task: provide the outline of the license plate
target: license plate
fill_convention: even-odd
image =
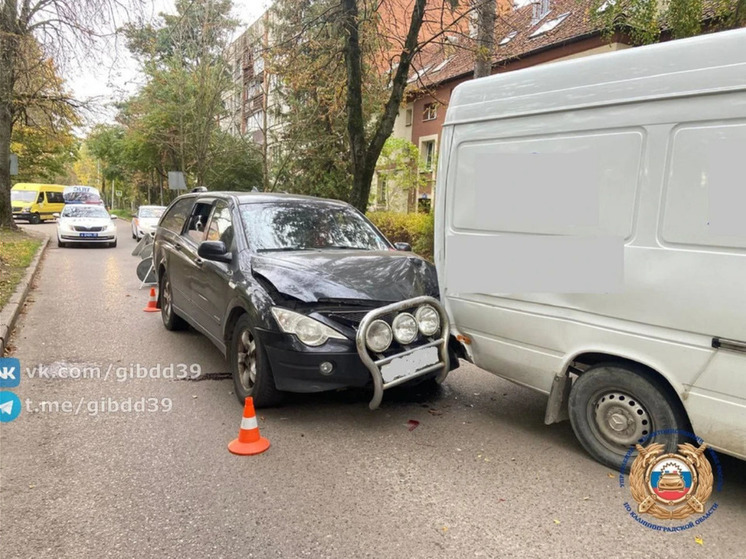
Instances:
[[[429,366],[439,362],[438,347],[431,347],[415,351],[408,355],[397,358],[386,364],[381,367],[381,373],[384,383],[388,383],[398,379],[405,378],[416,375],[417,372]]]
[[[87,238],[93,238],[98,237],[98,233],[80,233],[80,237]]]

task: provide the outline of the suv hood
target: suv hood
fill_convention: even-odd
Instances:
[[[323,299],[341,299],[394,302],[422,295],[438,296],[437,278],[434,266],[423,259],[411,253],[388,251],[333,250],[285,252],[267,253],[251,256],[252,273],[266,279],[282,294],[296,298],[304,302],[316,302]]]

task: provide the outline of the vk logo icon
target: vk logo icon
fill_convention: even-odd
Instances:
[[[16,358],[0,358],[0,388],[11,388],[19,386],[21,378],[21,372],[20,361]]]
[[[21,400],[14,393],[7,391],[0,391],[0,422],[6,423],[14,420],[20,414],[22,406]]]

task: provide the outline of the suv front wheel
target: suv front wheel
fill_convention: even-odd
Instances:
[[[282,393],[276,389],[273,376],[262,344],[253,334],[251,330],[248,315],[242,315],[237,322],[234,330],[230,349],[233,381],[236,395],[239,401],[243,404],[246,397],[252,396],[256,407],[268,407],[279,404],[282,399]]]

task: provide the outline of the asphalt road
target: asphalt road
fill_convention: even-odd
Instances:
[[[618,474],[590,459],[576,442],[569,424],[543,425],[546,398],[465,364],[450,375],[439,394],[387,393],[381,410],[369,412],[366,393],[350,392],[292,397],[282,408],[260,411],[259,426],[273,446],[261,456],[239,457],[228,453],[226,444],[237,435],[242,409],[234,396],[223,356],[203,337],[195,332],[173,333],[165,331],[158,313],[143,313],[148,290],[138,290],[128,222],[119,222],[119,248],[59,248],[51,242],[27,308],[14,338],[14,353],[24,368],[52,366],[51,371],[77,374],[74,366],[100,367],[101,378],[23,378],[17,391],[25,406],[17,420],[0,425],[0,555],[4,558],[104,558],[311,557],[315,558],[552,557],[743,557],[746,539],[746,463],[722,456],[725,486],[710,499],[720,506],[703,524],[682,533],[660,533],[637,524],[622,506],[632,499],[627,489],[619,488]],[[171,366],[198,366],[211,380],[123,379],[123,371]],[[153,411],[110,411],[108,401],[134,405],[143,399]],[[54,223],[33,227],[54,234]],[[61,405],[57,413],[41,406]],[[420,423],[411,431],[410,419]]]

